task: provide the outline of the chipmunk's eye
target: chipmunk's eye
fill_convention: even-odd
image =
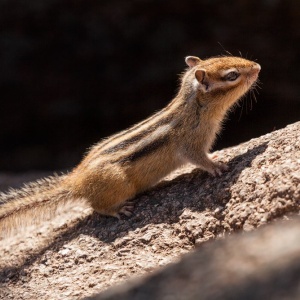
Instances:
[[[237,72],[234,71],[230,72],[224,76],[224,79],[227,81],[234,81],[241,75]]]

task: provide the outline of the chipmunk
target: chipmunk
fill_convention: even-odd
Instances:
[[[148,189],[157,183],[170,172],[188,162],[194,164],[213,175],[219,175],[227,169],[226,165],[212,160],[208,153],[227,113],[242,96],[254,86],[261,68],[259,64],[239,57],[216,57],[203,60],[194,56],[188,56],[185,60],[188,67],[181,77],[181,84],[177,96],[163,109],[147,119],[122,132],[116,134],[94,145],[78,166],[69,173],[61,176],[50,177],[25,186],[19,190],[14,190],[0,195],[0,228],[5,229],[18,226],[25,219],[31,219],[38,216],[42,219],[43,213],[55,210],[59,204],[74,199],[85,201],[96,211],[100,214],[120,218],[120,213],[128,216],[132,215],[133,204],[131,200],[139,193]]]

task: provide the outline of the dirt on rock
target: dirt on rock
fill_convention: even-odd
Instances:
[[[64,207],[60,210],[55,218],[26,228],[20,228],[9,237],[1,239],[0,258],[0,299],[79,299],[101,292],[109,287],[125,281],[130,278],[139,277],[168,264],[179,260],[182,254],[189,252],[196,247],[201,247],[209,240],[226,238],[234,231],[251,231],[260,226],[278,219],[291,220],[300,210],[300,121],[278,131],[273,132],[237,146],[214,153],[215,159],[228,163],[230,169],[220,177],[213,177],[192,166],[187,166],[175,172],[153,189],[136,197],[135,212],[133,216],[119,221],[113,218],[102,217],[80,205]],[[8,184],[18,185],[20,179],[3,173],[0,178]]]

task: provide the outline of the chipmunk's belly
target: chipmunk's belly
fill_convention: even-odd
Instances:
[[[160,155],[155,157],[147,157],[142,160],[138,163],[132,164],[125,170],[126,176],[132,181],[136,188],[138,193],[139,192],[143,191],[151,187],[157,183],[163,178],[175,169],[179,167],[181,164],[180,160],[174,155],[166,155]]]

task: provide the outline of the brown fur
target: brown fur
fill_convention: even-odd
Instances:
[[[42,186],[31,195],[27,195],[5,201],[12,196],[4,196],[3,204],[0,208],[0,221],[11,218],[15,219],[18,215],[27,214],[37,206],[47,208],[51,202],[57,202],[66,199],[81,199],[88,202],[94,210],[104,215],[119,217],[119,212],[130,216],[132,207],[126,202],[133,198],[136,194],[148,189],[169,173],[187,162],[192,162],[212,174],[221,174],[222,170],[227,169],[225,165],[211,160],[208,154],[217,134],[220,130],[223,119],[232,106],[249,90],[258,77],[260,66],[254,62],[239,57],[220,57],[208,59],[203,61],[196,57],[187,57],[186,61],[189,67],[182,76],[180,89],[177,95],[168,106],[153,116],[138,124],[95,145],[81,162],[73,171],[57,182],[55,187]],[[236,80],[232,81],[223,78],[232,70],[240,75]],[[5,227],[10,222],[6,220]]]

